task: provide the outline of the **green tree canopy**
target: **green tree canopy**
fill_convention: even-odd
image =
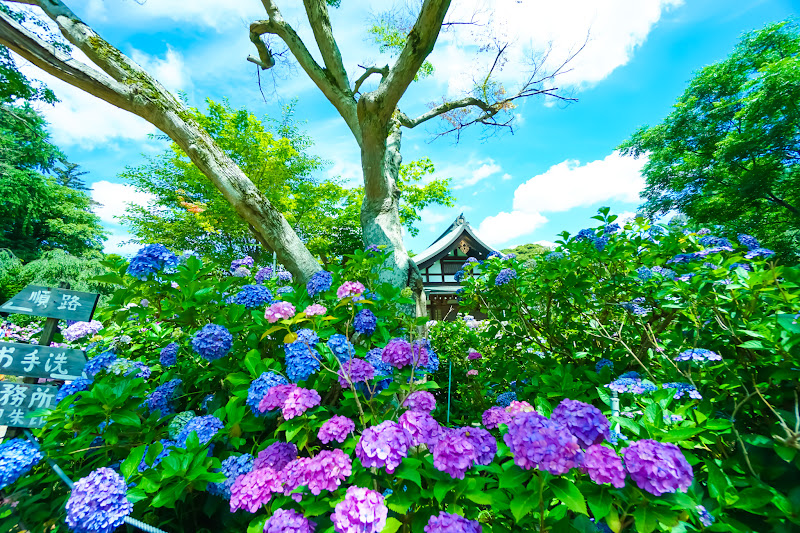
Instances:
[[[800,231],[800,109],[800,33],[795,23],[782,22],[745,35],[727,59],[704,68],[695,76],[669,116],[659,125],[641,128],[620,147],[623,153],[649,157],[643,171],[647,181],[644,209],[650,217],[676,210],[702,223],[723,225],[731,233],[751,233],[787,257],[796,256]]]
[[[532,243],[528,243],[511,248],[503,249],[502,252],[506,254],[512,253],[516,255],[517,260],[524,263],[526,260],[535,259],[539,256],[549,253],[551,249],[543,245]]]
[[[234,110],[227,101],[219,103],[208,99],[206,112],[192,108],[193,116],[281,212],[312,253],[326,262],[362,246],[360,215],[363,187],[348,189],[340,181],[316,179],[312,174],[323,167],[324,161],[307,153],[312,144],[309,137],[300,132],[293,120],[291,106],[285,110],[283,120],[260,119],[245,109]],[[142,242],[159,242],[173,249],[190,249],[207,256],[223,259],[245,255],[257,258],[271,252],[265,243],[260,242],[230,204],[174,142],[165,153],[148,159],[144,165],[129,168],[120,176],[138,188],[155,196],[149,206],[130,206],[123,220],[130,224],[132,233]],[[401,201],[401,220],[410,233],[417,234],[415,223],[420,220],[419,211],[429,205],[453,205],[448,180],[425,180],[435,169],[428,158],[402,166],[400,179]]]

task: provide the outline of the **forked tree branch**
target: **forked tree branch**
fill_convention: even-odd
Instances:
[[[354,87],[352,91],[354,95],[359,93],[359,90],[361,86],[371,75],[376,74],[381,74],[384,78],[387,74],[388,76],[389,68],[388,64],[383,67],[365,67],[358,65],[366,69],[365,73],[356,80]]]
[[[349,81],[342,59],[340,51],[333,35],[327,4],[324,0],[303,0],[307,16],[320,52],[327,70],[340,90],[349,91]]]

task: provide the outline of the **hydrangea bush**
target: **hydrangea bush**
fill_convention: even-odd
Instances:
[[[170,532],[344,532],[697,531],[709,526],[721,531],[789,531],[797,522],[797,461],[792,388],[797,382],[797,272],[767,263],[764,254],[749,259],[729,241],[700,239],[686,228],[654,228],[642,222],[606,230],[615,220],[603,214],[603,227],[561,242],[560,255],[524,266],[513,257],[493,253],[473,276],[478,261],[465,262],[463,305],[487,316],[438,325],[406,314],[414,302],[406,292],[376,281],[386,253],[375,249],[356,253],[309,280],[296,280],[245,257],[220,265],[150,247],[132,267],[119,261],[104,281],[121,286],[96,317],[105,327],[73,344],[88,350],[87,380],[65,388],[45,427],[35,431],[39,454],[59,465],[76,484],[71,492],[42,460],[8,468],[8,473],[32,469],[15,481],[10,474],[3,525],[24,524],[30,531],[113,530],[127,515]],[[635,313],[622,304],[639,299],[647,314]],[[92,505],[88,489],[104,494],[102,507]],[[0,464],[13,464],[20,456],[0,451]],[[695,254],[691,261],[669,261],[681,254]],[[642,266],[652,274],[642,281]]]

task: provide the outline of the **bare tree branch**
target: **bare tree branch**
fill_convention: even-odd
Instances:
[[[375,101],[380,100],[380,113],[382,119],[388,120],[394,111],[400,99],[414,79],[423,63],[432,50],[438,37],[445,16],[450,5],[450,0],[425,0],[422,6],[418,17],[395,64],[376,90]]]
[[[327,70],[341,91],[348,92],[350,86],[347,74],[343,64],[341,54],[333,35],[328,9],[325,0],[303,0],[308,19]]]
[[[332,104],[343,118],[359,144],[361,144],[361,131],[357,115],[356,103],[349,91],[349,85],[342,89],[327,75],[325,70],[315,61],[305,44],[290,24],[286,22],[277,6],[273,0],[261,0],[267,12],[269,19],[252,22],[250,26],[250,32],[255,35],[272,34],[283,40],[297,61],[309,77]]]
[[[259,66],[263,70],[267,70],[275,66],[275,60],[271,52],[261,39],[261,34],[255,33],[251,30],[249,34],[249,38],[256,48],[260,58],[255,58],[251,56],[248,56],[247,60]]]
[[[364,67],[360,65],[359,66],[366,69],[365,73],[360,77],[357,80],[352,91],[354,95],[359,93],[359,90],[361,86],[371,75],[376,74],[381,74],[384,78],[387,74],[388,76],[389,68],[388,64],[383,67]]]

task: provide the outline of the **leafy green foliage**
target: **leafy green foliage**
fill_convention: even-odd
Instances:
[[[390,13],[386,13],[379,16],[367,32],[378,46],[381,53],[390,53],[392,56],[399,55],[405,46],[411,26]],[[433,64],[425,60],[415,75],[414,80],[415,82],[433,75],[435,71]]]
[[[539,244],[531,243],[520,245],[515,247],[501,250],[504,254],[508,254],[512,253],[516,255],[517,260],[524,263],[529,260],[537,259],[551,251],[548,247]]]
[[[800,173],[798,163],[800,132],[800,86],[795,82],[800,76],[800,31],[795,23],[782,22],[745,35],[728,58],[700,70],[676,104],[671,114],[659,125],[642,128],[620,147],[623,153],[649,157],[643,171],[647,179],[644,209],[651,216],[678,210],[702,224],[720,224],[732,234],[739,232],[755,235],[785,258],[796,260],[800,237]]]

